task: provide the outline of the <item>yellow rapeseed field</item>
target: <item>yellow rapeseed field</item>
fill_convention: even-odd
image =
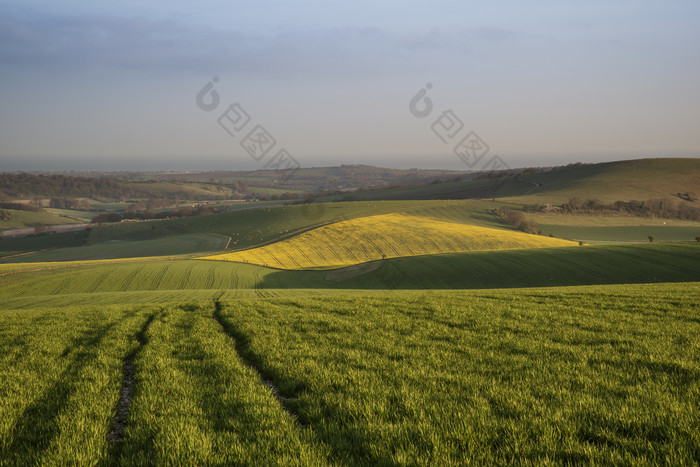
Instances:
[[[347,220],[321,227],[273,244],[247,250],[204,257],[210,259],[243,262],[283,269],[320,269],[342,267],[385,258],[485,250],[553,247],[577,245],[575,242],[512,231],[460,224],[432,218],[393,213]]]

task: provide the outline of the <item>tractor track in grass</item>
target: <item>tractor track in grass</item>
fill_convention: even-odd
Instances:
[[[38,460],[51,443],[60,433],[60,417],[62,411],[79,389],[77,382],[82,371],[97,361],[97,355],[94,351],[118,323],[114,321],[91,329],[71,341],[61,354],[61,358],[69,359],[63,371],[52,378],[52,382],[25,408],[15,423],[6,445],[0,444],[0,465],[17,465],[40,464]]]
[[[250,345],[246,336],[234,325],[229,322],[225,321],[221,314],[222,305],[218,298],[214,300],[214,318],[221,326],[225,334],[234,341],[236,352],[243,363],[258,374],[261,381],[270,391],[273,396],[278,402],[281,408],[296,422],[301,426],[305,426],[292,406],[296,402],[297,398],[284,396],[271,378],[267,377],[264,372],[260,368],[255,358],[250,351]]]
[[[122,370],[123,377],[119,400],[116,405],[115,413],[111,423],[107,438],[111,445],[118,445],[122,443],[124,431],[127,422],[134,390],[134,383],[135,367],[134,362],[136,357],[141,350],[147,343],[146,333],[150,325],[155,318],[155,314],[151,314],[138,332],[136,338],[139,344],[124,360]]]

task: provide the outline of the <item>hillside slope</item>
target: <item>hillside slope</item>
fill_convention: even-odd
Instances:
[[[223,294],[231,298],[322,293],[335,289],[373,290],[384,289],[475,289],[606,284],[628,284],[700,281],[700,244],[687,242],[676,244],[651,244],[487,251],[466,253],[397,258],[330,271],[308,271],[277,270],[254,265],[226,261],[134,259],[86,263],[33,263],[0,265],[0,301],[3,309],[73,305],[77,303],[104,304],[181,302],[203,300],[210,302]]]
[[[335,282],[336,287],[355,289],[445,289],[526,287],[631,283],[676,282],[700,281],[700,246],[695,242],[666,244],[608,245],[599,246],[474,252],[466,254],[420,256],[392,259],[366,273]],[[268,280],[273,280],[275,276],[268,276]]]
[[[509,198],[513,201],[529,203],[545,203],[560,204],[575,196],[582,199],[593,198],[606,202],[667,198],[683,202],[676,194],[690,192],[700,196],[700,159],[643,159],[566,167],[548,172],[523,175],[519,179],[532,185],[530,193]]]
[[[596,199],[606,202],[667,198],[683,202],[676,194],[690,192],[700,196],[700,158],[661,158],[657,159],[642,159],[593,164],[575,164],[550,170],[492,179],[481,179],[379,190],[358,192],[327,198],[329,200],[347,197],[364,200],[418,199],[454,199],[497,198],[519,203],[559,204],[575,197],[583,199]]]
[[[284,269],[330,268],[357,264],[380,259],[410,256],[501,249],[536,248],[576,245],[570,241],[526,234],[518,231],[496,229],[445,221],[434,218],[394,213],[348,220],[317,228],[288,239],[258,248],[211,256],[206,259],[242,262]]]
[[[0,255],[75,247],[87,247],[100,244],[105,247],[112,244],[119,251],[124,246],[113,241],[130,242],[156,240],[166,240],[170,237],[181,237],[188,234],[216,234],[231,238],[229,249],[252,248],[283,239],[316,227],[353,218],[396,212],[413,213],[417,215],[434,217],[455,222],[466,223],[487,227],[508,228],[499,217],[490,212],[503,204],[486,201],[466,200],[462,201],[391,201],[320,203],[273,207],[268,207],[192,217],[136,222],[126,222],[94,227],[88,231],[63,233],[47,236],[0,240]],[[108,257],[120,257],[118,251]],[[84,253],[79,258],[90,259]],[[90,258],[97,259],[105,256],[99,255]],[[216,250],[203,249],[199,252]]]

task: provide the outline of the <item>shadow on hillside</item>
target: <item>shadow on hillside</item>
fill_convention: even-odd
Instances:
[[[258,288],[370,289],[470,289],[536,287],[700,281],[700,245],[689,243],[647,245],[586,246],[542,249],[488,251],[459,254],[433,255],[383,260],[381,266],[372,268],[356,268],[357,273],[346,273],[335,271],[277,271],[264,277],[258,284]]]

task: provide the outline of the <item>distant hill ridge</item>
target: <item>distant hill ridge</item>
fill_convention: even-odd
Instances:
[[[547,172],[528,174],[519,177],[521,181],[531,184],[532,190],[528,193],[519,197],[519,201],[562,202],[572,197],[585,198],[594,198],[604,202],[613,202],[619,200],[643,200],[657,198],[676,199],[680,202],[694,202],[682,196],[686,193],[700,195],[700,158],[656,158],[621,161],[565,167]],[[539,185],[536,189],[532,183]]]
[[[577,163],[555,168],[531,168],[476,175],[469,180],[427,184],[422,186],[404,187],[347,194],[345,198],[351,196],[358,200],[441,199],[453,199],[494,198],[525,204],[561,204],[573,198],[588,199],[597,199],[602,202],[659,199],[670,199],[699,206],[700,192],[700,158],[656,158],[589,164]]]
[[[124,173],[129,183],[101,173],[99,177],[52,175],[17,173],[0,173],[0,197],[30,199],[35,196],[98,196],[107,197],[140,196],[144,197],[170,195],[173,190],[181,190],[184,197],[198,199],[221,196],[214,188],[219,184],[230,185],[243,183],[253,187],[275,187],[303,192],[342,191],[344,195],[356,196],[360,199],[439,199],[502,198],[524,203],[560,204],[573,197],[598,199],[604,202],[639,200],[658,198],[676,199],[682,202],[697,203],[694,198],[700,198],[700,158],[649,158],[590,164],[579,163],[553,168],[510,169],[501,176],[496,173],[490,175],[471,171],[408,169],[392,169],[362,165],[348,165],[299,169],[288,181],[280,184],[275,171],[266,170],[250,171],[162,172]],[[374,187],[372,191],[355,193],[354,189]],[[177,180],[185,182],[181,185],[168,185]],[[134,183],[138,180],[142,181],[150,180],[156,183]]]

